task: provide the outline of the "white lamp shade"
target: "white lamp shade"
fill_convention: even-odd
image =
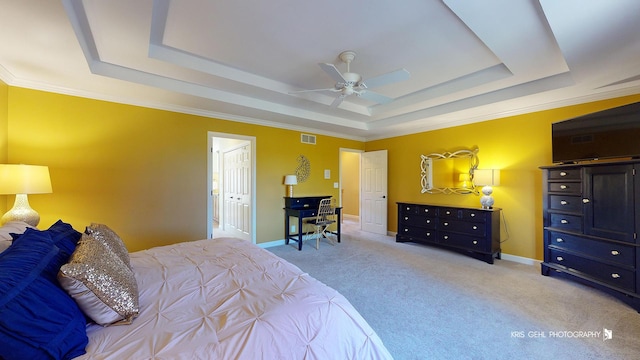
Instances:
[[[296,175],[286,175],[284,179],[284,184],[287,185],[297,185],[297,179]]]
[[[496,169],[475,169],[474,174],[473,183],[477,186],[482,186],[486,185],[493,186],[499,186],[500,182],[500,171]]]
[[[0,195],[15,194],[39,194],[52,193],[52,188],[49,174],[49,170],[47,166],[14,164],[0,164]]]

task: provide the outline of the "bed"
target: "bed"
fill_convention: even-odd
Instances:
[[[119,268],[132,275],[138,297],[133,301],[129,298],[121,304],[125,307],[133,304],[132,311],[117,311],[118,306],[98,311],[106,323],[100,325],[89,319],[84,328],[87,340],[68,340],[61,343],[72,345],[72,351],[46,349],[48,358],[103,359],[393,359],[375,332],[344,296],[305,273],[295,266],[256,245],[234,238],[219,238],[180,243],[123,255],[123,244],[116,241],[96,252],[92,250],[87,253],[99,253],[99,262],[119,264]],[[78,303],[84,316],[91,310],[66,283],[65,268],[79,261],[82,243],[99,243],[90,237],[89,228],[77,240],[78,248],[62,251],[57,278],[59,287]],[[0,272],[6,251],[25,243],[25,234],[33,241],[33,234],[47,232],[26,229],[5,252],[0,253]],[[3,308],[3,289],[0,283],[0,317],[17,308]],[[6,328],[8,319],[0,322],[0,335],[7,334]],[[51,242],[61,249],[66,246],[51,236]],[[105,304],[92,298],[89,305]],[[128,292],[123,288],[117,288],[116,295]],[[79,296],[87,296],[85,286]],[[5,345],[0,336],[0,348]]]

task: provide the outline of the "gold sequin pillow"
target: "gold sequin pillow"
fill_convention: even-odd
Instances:
[[[110,228],[103,224],[93,223],[85,229],[85,233],[91,235],[96,239],[103,243],[108,249],[114,253],[131,269],[130,260],[128,251],[122,239]]]
[[[123,324],[129,324],[139,313],[139,295],[136,281],[133,271],[113,252],[101,241],[88,234],[83,234],[77,246],[68,263],[62,266],[58,274],[58,280],[61,285],[77,303],[80,308],[87,316],[100,325]]]

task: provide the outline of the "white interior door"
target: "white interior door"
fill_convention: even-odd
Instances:
[[[224,205],[223,214],[225,231],[232,236],[251,241],[251,143],[246,144],[233,150],[225,151],[223,156],[224,162],[223,166],[224,176],[223,187]]]
[[[379,151],[366,152],[361,154],[361,198],[360,221],[362,230],[374,233],[387,235],[387,150],[381,150]]]

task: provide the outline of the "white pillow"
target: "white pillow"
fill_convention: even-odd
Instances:
[[[11,234],[23,234],[27,228],[36,228],[26,223],[21,221],[10,221],[0,226],[0,252],[4,251],[7,248],[12,244],[12,238]]]

